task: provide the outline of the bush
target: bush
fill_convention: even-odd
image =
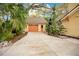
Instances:
[[[47,24],[46,29],[49,35],[60,35],[65,32],[65,29],[60,21],[56,21],[58,22],[52,22],[51,26],[50,24]]]
[[[59,16],[56,14],[55,5],[53,8],[53,11],[50,19],[48,19],[48,23],[46,29],[49,35],[53,34],[54,35],[58,35],[63,33],[64,32],[64,28],[61,21],[59,19],[59,21],[55,19]]]
[[[0,42],[5,41],[10,41],[11,39],[11,37],[12,39],[14,35],[10,32],[9,31],[5,31],[7,32],[0,33]]]

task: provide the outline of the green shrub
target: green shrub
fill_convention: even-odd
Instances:
[[[11,37],[12,39],[14,35],[10,32],[9,31],[5,31],[7,32],[0,33],[0,42],[5,41],[10,41],[11,39]]]
[[[56,13],[55,6],[53,7],[53,11],[50,19],[48,19],[48,25],[47,23],[46,29],[49,35],[53,34],[54,35],[58,35],[63,33],[64,32],[64,28],[61,21],[60,20],[58,21],[55,19],[58,17]]]

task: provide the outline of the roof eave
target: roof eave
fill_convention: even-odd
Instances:
[[[72,14],[76,12],[79,8],[79,4],[78,3],[77,7],[72,10],[68,13],[62,18],[60,19],[61,21],[65,19]]]

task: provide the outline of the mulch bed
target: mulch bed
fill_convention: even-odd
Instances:
[[[60,39],[62,37],[67,38],[71,38],[78,39],[79,41],[79,37],[75,37],[66,35],[59,35]]]
[[[59,35],[61,34],[57,35],[49,34],[47,32],[48,35],[57,37],[63,39],[71,38],[78,39],[79,41],[79,37],[75,37],[66,35]]]
[[[19,40],[26,35],[27,35],[27,31],[26,33],[21,33],[16,36],[15,37],[11,39],[11,43],[14,43]]]

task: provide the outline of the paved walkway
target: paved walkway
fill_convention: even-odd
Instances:
[[[20,40],[16,42],[16,43],[12,45],[12,47],[8,49],[9,50],[2,55],[9,56],[39,56],[37,55],[44,56],[55,56],[60,55],[58,56],[71,55],[75,55],[79,56],[79,40],[67,39],[62,39],[47,35],[43,33],[39,32],[29,32],[27,35]]]

